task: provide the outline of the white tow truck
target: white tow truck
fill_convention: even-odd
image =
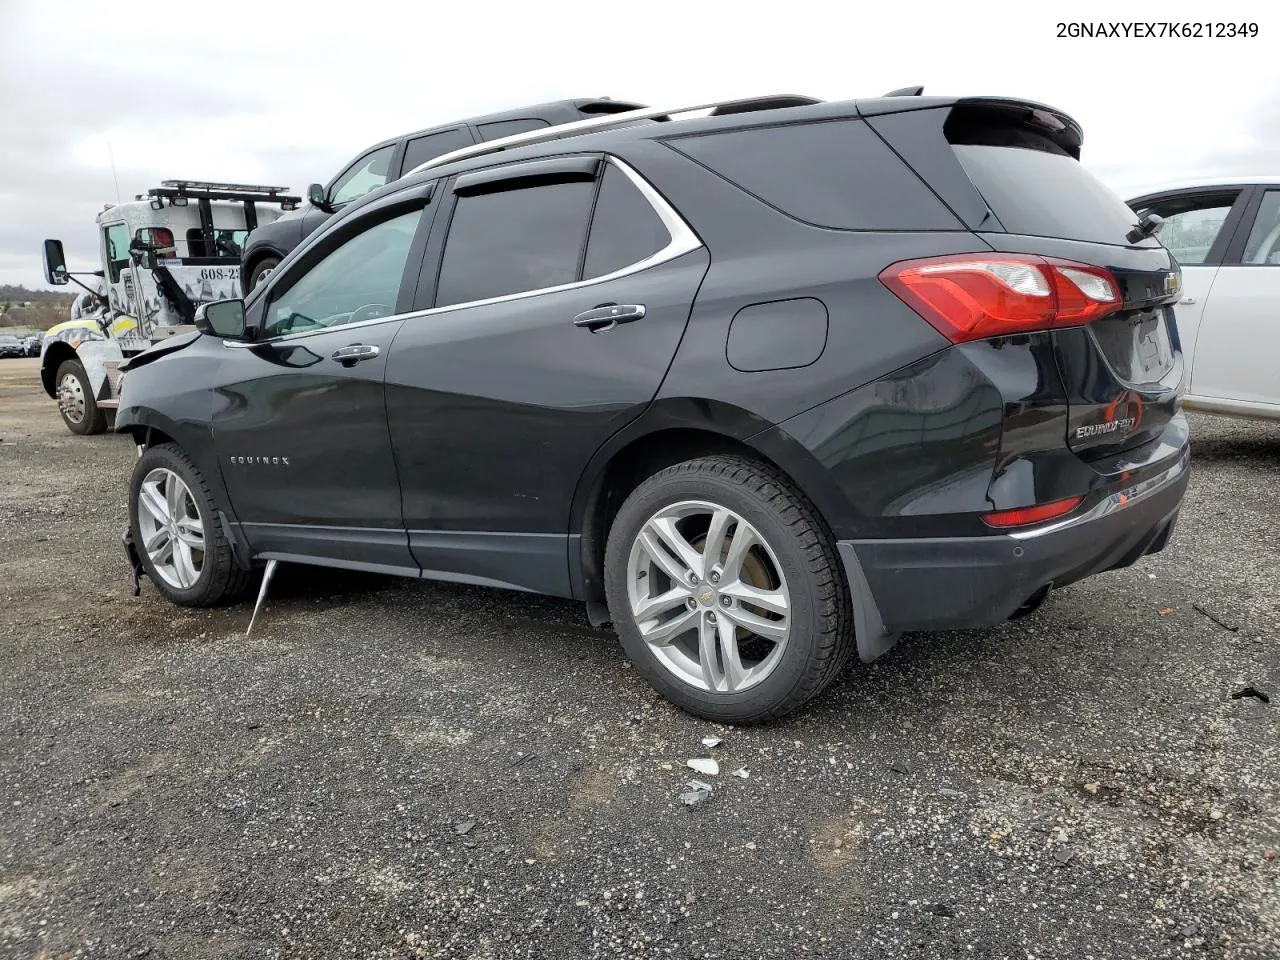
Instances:
[[[259,225],[277,220],[283,211],[296,209],[301,200],[282,187],[168,179],[130,202],[106,205],[97,216],[101,269],[86,272],[98,279],[96,289],[77,280],[67,268],[61,240],[43,241],[44,279],[53,286],[75,282],[87,291],[74,305],[72,318],[47,330],[42,348],[40,374],[45,391],[55,400],[70,431],[86,435],[106,431],[108,413],[118,406],[119,366],[126,359],[169,337],[194,332],[194,313],[199,304],[241,296],[240,261],[245,239]]]

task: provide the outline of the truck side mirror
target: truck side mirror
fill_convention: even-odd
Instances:
[[[243,301],[238,299],[229,299],[201,304],[197,309],[194,318],[194,324],[201,333],[229,340],[245,340],[246,318]]]
[[[43,243],[43,263],[46,282],[52,285],[65,285],[69,283],[69,275],[65,262],[65,257],[61,241],[56,239],[46,239]]]
[[[136,237],[130,243],[129,251],[137,264],[143,269],[151,270],[157,266],[157,258],[154,248],[148,243],[140,238]]]
[[[320,209],[327,209],[328,203],[324,187],[318,183],[312,183],[308,186],[307,195],[308,201],[311,205]]]

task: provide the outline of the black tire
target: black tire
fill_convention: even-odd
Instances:
[[[796,711],[824,689],[847,662],[853,647],[852,609],[848,589],[832,537],[812,504],[783,476],[771,467],[734,456],[716,456],[684,462],[664,469],[641,483],[622,505],[610,529],[606,550],[604,579],[611,618],[627,654],[639,672],[665,697],[690,714],[713,721],[740,724],[765,723]],[[660,663],[641,636],[628,596],[628,562],[632,546],[647,521],[663,508],[684,501],[708,501],[734,511],[760,533],[772,549],[790,592],[790,634],[776,667],[756,685],[737,692],[705,691],[681,679]]]
[[[87,373],[82,363],[77,359],[67,359],[60,364],[56,374],[55,385],[59,395],[59,412],[67,427],[74,433],[80,435],[94,435],[104,433],[107,428],[107,420],[105,411],[99,407],[94,396]],[[61,396],[64,382],[69,378],[75,378],[79,385],[79,398],[83,404],[83,411],[77,420],[74,406],[65,402]]]
[[[280,258],[269,256],[261,259],[256,262],[246,277],[245,290],[246,295],[258,286],[280,263]]]
[[[218,520],[211,492],[202,475],[189,456],[175,444],[169,443],[148,448],[137,461],[130,482],[129,510],[131,535],[147,573],[159,591],[175,604],[194,607],[209,607],[233,601],[243,596],[252,584],[254,573],[237,566],[231,546]],[[139,492],[145,478],[159,467],[178,475],[189,490],[203,529],[205,547],[199,576],[190,587],[183,589],[173,585],[159,574],[145,547],[139,520]]]

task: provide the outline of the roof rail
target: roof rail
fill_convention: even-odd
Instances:
[[[712,102],[676,108],[649,108],[618,113],[599,118],[577,121],[531,131],[493,140],[456,150],[429,160],[407,172],[404,176],[469,158],[487,155],[509,149],[622,127],[644,120],[669,121],[681,114],[703,112],[715,116],[821,103],[818,99],[797,95],[772,95],[767,96]]]

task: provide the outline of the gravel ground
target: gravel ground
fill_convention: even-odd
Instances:
[[[999,630],[910,637],[874,666],[855,665],[803,716],[763,729],[716,728],[675,711],[634,676],[612,635],[589,629],[577,604],[481,589],[282,567],[254,636],[245,638],[249,606],[197,613],[170,606],[149,585],[134,599],[119,538],[125,522],[123,486],[135,452],[122,436],[72,437],[36,383],[35,361],[0,361],[0,955],[8,957],[462,958],[719,957],[1280,957],[1280,668],[1276,624],[1280,616],[1280,425],[1194,417],[1194,476],[1179,529],[1166,553],[1058,592],[1036,615]],[[716,757],[713,797],[692,809],[679,802],[689,757]],[[1231,695],[1251,686],[1273,701]]]

